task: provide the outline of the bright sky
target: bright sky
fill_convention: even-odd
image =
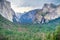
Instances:
[[[34,9],[38,9],[35,7],[36,8],[30,7],[19,7],[15,5],[13,5],[11,6],[14,11],[20,13],[28,12],[29,11]]]
[[[60,0],[7,0],[11,2],[11,6],[15,12],[23,13],[34,9],[42,8],[43,4],[46,3],[52,3],[59,4],[60,2]]]

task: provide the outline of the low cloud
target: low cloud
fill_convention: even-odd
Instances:
[[[36,8],[30,7],[19,7],[15,5],[13,5],[12,8],[15,12],[22,13],[27,12],[33,9],[37,9]]]
[[[14,12],[24,12],[34,9],[38,8],[42,8],[42,6],[46,3],[52,3],[59,4],[60,2],[60,0],[7,0],[11,2],[11,4],[12,8],[16,11]]]

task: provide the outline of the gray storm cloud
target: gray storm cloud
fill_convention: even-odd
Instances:
[[[7,0],[11,2],[11,6],[15,11],[16,12],[23,12],[34,9],[38,8],[42,8],[42,7],[45,3],[49,3],[60,4],[60,0]]]
[[[7,0],[9,1],[13,4],[14,4],[21,7],[37,7],[43,5],[45,3],[52,3],[50,2],[55,3],[59,3],[60,1],[58,0]]]

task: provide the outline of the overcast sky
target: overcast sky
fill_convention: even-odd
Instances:
[[[11,6],[15,12],[20,12],[21,13],[26,12],[30,10],[41,8],[43,8],[41,7],[45,4],[43,3],[49,3],[60,4],[60,0],[7,0],[11,2]]]

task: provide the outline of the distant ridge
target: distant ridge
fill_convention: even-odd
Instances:
[[[60,6],[58,5],[56,5],[52,3],[50,4],[44,4],[43,8],[42,9],[38,9],[32,10],[23,14],[18,20],[20,21],[18,21],[16,20],[18,18],[15,18],[16,16],[12,19],[15,19],[15,21],[19,23],[23,23],[21,24],[26,23],[32,24],[33,22],[33,24],[38,23],[38,24],[42,23],[46,23],[50,21],[51,20],[53,20],[60,17]],[[14,21],[13,20],[13,22],[14,22]]]

